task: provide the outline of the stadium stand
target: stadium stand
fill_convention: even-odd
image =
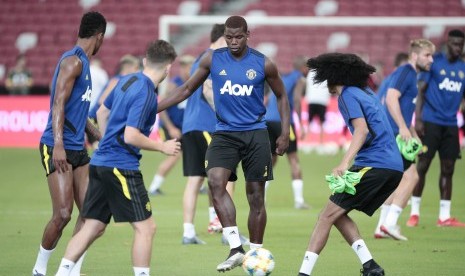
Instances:
[[[90,10],[100,10],[114,28],[113,35],[108,34],[99,56],[108,72],[112,73],[115,69],[118,59],[123,55],[128,53],[137,55],[142,53],[148,41],[158,37],[158,21],[161,14],[178,14],[182,0],[161,1],[157,0],[130,0],[126,1],[114,0],[73,0],[69,1],[55,0],[3,0],[0,12],[0,65],[10,68],[19,52],[15,45],[17,38],[21,33],[28,32],[36,33],[39,41],[35,47],[25,52],[36,84],[48,87],[56,61],[62,52],[74,44],[76,39],[76,23],[84,11],[82,4]],[[297,52],[311,56],[325,52],[329,49],[346,52],[367,53],[371,61],[384,64],[386,74],[392,70],[392,57],[399,51],[405,50],[410,39],[421,37],[425,34],[432,34],[429,38],[439,46],[448,28],[427,30],[420,27],[324,27],[273,27],[272,31],[266,26],[252,28],[251,46],[276,44],[277,53],[275,57],[276,61],[283,71],[291,70],[290,60]],[[465,9],[461,0],[389,0],[375,0],[371,1],[359,0],[310,0],[302,1],[263,0],[251,1],[240,14],[259,13],[277,16],[437,16],[465,16]],[[207,14],[228,0],[197,0],[200,5],[199,14]],[[206,38],[183,49],[183,53],[196,55],[206,47]],[[340,45],[327,44],[330,37]],[[172,32],[181,32],[183,28],[173,28]],[[0,77],[0,86],[5,81]]]

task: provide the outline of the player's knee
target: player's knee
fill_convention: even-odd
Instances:
[[[63,229],[69,222],[71,219],[71,209],[67,208],[62,208],[57,212],[55,213],[53,217],[54,223],[59,229]]]

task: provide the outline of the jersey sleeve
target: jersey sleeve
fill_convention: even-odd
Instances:
[[[345,109],[346,109],[346,113],[349,121],[352,119],[365,117],[364,116],[364,115],[360,102],[355,96],[353,93],[364,93],[360,91],[350,91],[352,92],[346,91],[350,93],[344,93],[341,95],[343,104]]]
[[[106,108],[111,109],[113,102],[114,96],[115,92],[114,94],[115,89],[113,89],[107,97],[104,102],[105,103],[103,103]]]
[[[132,102],[129,108],[127,120],[126,125],[142,130],[144,127],[144,125],[148,118],[150,113],[155,109],[157,108],[157,101],[156,94],[147,87],[145,86],[137,93],[136,93],[132,100]]]
[[[409,89],[411,84],[412,84],[412,80],[415,80],[416,78],[415,74],[411,74],[414,72],[410,70],[409,71],[408,67],[405,67],[400,70],[394,74],[392,76],[389,82],[388,87],[388,88],[392,88],[397,90],[402,94],[406,93]],[[415,86],[416,85],[416,81],[414,81]]]

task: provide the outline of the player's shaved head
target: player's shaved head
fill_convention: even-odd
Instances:
[[[226,20],[225,25],[228,28],[236,29],[238,28],[242,28],[244,32],[247,32],[248,30],[247,22],[246,21],[243,17],[239,16],[231,16]]]
[[[329,86],[339,85],[348,86],[355,86],[361,88],[365,88],[370,74],[376,71],[374,67],[366,63],[358,56],[354,54],[332,53],[326,53],[318,56],[314,58],[310,58],[307,62],[309,69],[315,72],[314,83],[321,83],[326,80]]]

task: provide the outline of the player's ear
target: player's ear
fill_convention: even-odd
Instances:
[[[142,59],[143,67],[146,67],[147,63],[147,59],[145,57]]]

